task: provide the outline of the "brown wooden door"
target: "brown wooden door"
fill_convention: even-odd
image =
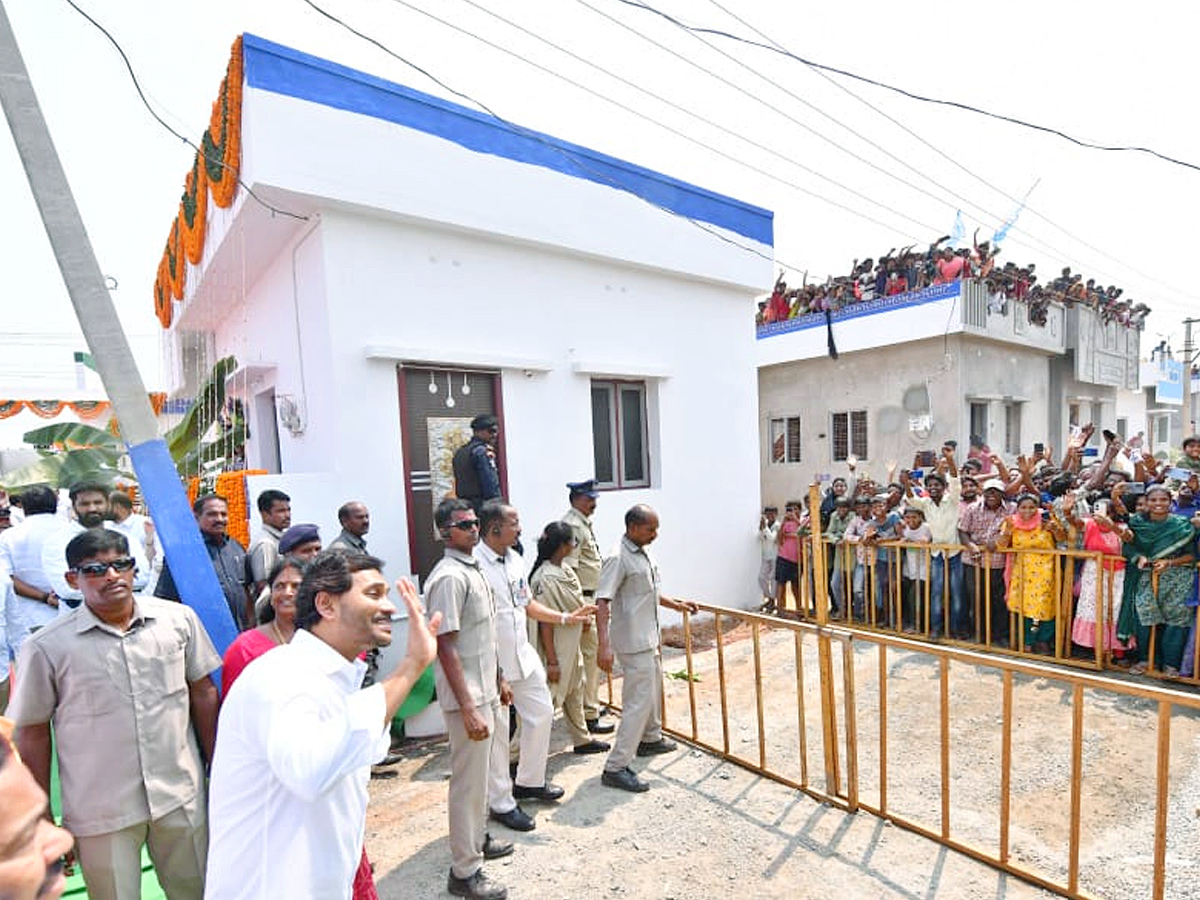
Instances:
[[[454,492],[452,456],[471,436],[470,421],[479,414],[497,415],[501,425],[498,462],[502,493],[507,495],[505,457],[503,450],[504,426],[500,401],[498,373],[491,371],[401,365],[398,370],[402,440],[410,551],[413,572],[419,576],[421,585],[443,553],[443,544],[434,527],[433,511],[440,501]]]

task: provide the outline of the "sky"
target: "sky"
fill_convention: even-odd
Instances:
[[[1047,134],[940,105],[918,102],[740,42],[692,33],[622,0],[312,0],[383,47],[352,34],[302,0],[74,0],[113,34],[129,58],[150,104],[175,129],[197,142],[208,120],[235,36],[249,32],[476,108],[775,211],[775,258],[791,284],[847,273],[853,261],[949,234],[961,209],[968,233],[987,239],[1034,187],[1004,246],[1000,261],[1035,262],[1044,282],[1065,265],[1152,306],[1141,352],[1167,337],[1180,352],[1184,318],[1195,311],[1188,239],[1200,195],[1200,171],[1139,154],[1087,150]],[[1145,146],[1200,166],[1200,127],[1183,100],[1200,67],[1192,46],[1200,5],[1012,2],[986,8],[881,0],[834,4],[783,4],[766,0],[651,0],[650,5],[691,25],[724,30],[916,93],[965,103],[1101,143]],[[193,151],[150,118],[114,46],[64,0],[3,0],[94,246],[149,389],[163,385],[150,290]],[[0,395],[33,399],[79,396],[71,351],[85,347],[7,130],[0,127],[0,262],[3,317]],[[21,432],[43,423],[25,414],[0,423],[0,447],[16,445]],[[94,375],[82,394],[102,397]]]

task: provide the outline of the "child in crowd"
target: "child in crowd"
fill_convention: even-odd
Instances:
[[[905,548],[903,555],[902,578],[902,626],[905,633],[913,633],[923,630],[924,618],[921,613],[926,592],[926,583],[928,579],[928,554],[923,548]],[[901,537],[905,543],[932,543],[932,533],[925,521],[923,511],[917,508],[909,507],[904,510]]]

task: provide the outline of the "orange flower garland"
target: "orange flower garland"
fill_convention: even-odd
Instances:
[[[249,515],[246,476],[267,474],[266,470],[239,470],[217,474],[211,489],[213,493],[226,499],[229,516],[227,531],[228,535],[236,539],[246,548],[249,544]],[[200,478],[193,477],[188,480],[188,503],[193,505],[201,490]]]
[[[217,100],[213,105],[209,126],[203,135],[191,170],[185,180],[185,190],[158,267],[153,291],[155,315],[164,329],[169,328],[173,320],[173,301],[184,297],[187,264],[198,265],[202,261],[208,215],[207,205],[209,194],[218,207],[228,208],[236,197],[240,167],[242,86],[243,78],[242,39],[239,35],[233,44],[230,61]]]
[[[232,472],[225,472],[217,476],[214,492],[227,500],[229,517],[227,533],[245,547],[249,546],[249,517],[246,479],[246,475],[266,474],[265,470],[243,470]]]

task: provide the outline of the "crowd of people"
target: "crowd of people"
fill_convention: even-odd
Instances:
[[[1035,264],[998,263],[1000,248],[985,241],[959,248],[946,245],[951,236],[942,236],[922,251],[911,247],[893,249],[878,259],[855,260],[848,275],[830,277],[825,283],[790,288],[781,275],[768,298],[759,302],[755,320],[759,326],[780,322],[813,313],[832,312],[851,305],[965,279],[979,279],[987,288],[991,312],[1007,313],[1009,300],[1024,305],[1030,322],[1044,327],[1050,302],[1068,307],[1085,306],[1098,312],[1104,323],[1117,322],[1126,327],[1140,328],[1150,310],[1146,304],[1123,298],[1123,288],[1097,284],[1094,278],[1085,279],[1067,267],[1047,285],[1039,284]]]
[[[599,494],[594,480],[567,483],[567,511],[540,531],[535,560],[524,558],[518,509],[498,494],[495,417],[479,416],[472,423],[473,438],[455,454],[456,491],[434,511],[445,554],[429,574],[421,597],[407,578],[390,585],[367,545],[371,516],[365,503],[350,500],[337,511],[342,532],[326,547],[314,524],[292,524],[290,496],[271,488],[255,498],[262,528],[248,549],[228,535],[229,502],[213,493],[198,496],[192,509],[238,635],[221,658],[168,565],[154,566],[154,526],[101,484],[79,484],[70,491],[71,516],[58,515],[56,491],[41,485],[21,492],[17,522],[7,503],[0,510],[0,579],[6,585],[3,647],[15,662],[14,688],[0,724],[0,778],[30,820],[19,839],[0,845],[0,895],[14,900],[61,895],[64,866],[78,864],[92,900],[129,900],[140,896],[142,851],[147,849],[168,900],[377,897],[363,841],[369,777],[374,768],[399,762],[393,735],[396,712],[430,663],[450,745],[448,892],[456,896],[501,900],[508,890],[485,876],[482,863],[514,853],[514,845],[489,832],[489,822],[520,832],[536,828],[528,803],[558,804],[566,792],[546,778],[553,717],[561,711],[575,755],[607,754],[600,783],[637,794],[650,787],[631,767],[635,760],[677,749],[662,733],[658,606],[695,612],[696,605],[664,596],[649,545],[658,537],[658,515],[645,504],[629,508],[617,550],[604,558],[592,527]],[[391,643],[393,586],[407,608],[408,639],[401,663],[382,672],[379,651]],[[619,661],[624,673],[620,727],[604,721],[598,682]],[[46,812],[54,765],[60,778],[63,828],[33,826]]]
[[[945,638],[1058,657],[1085,656],[1138,673],[1187,678],[1195,674],[1200,508],[1200,435],[1186,438],[1181,459],[1173,467],[1128,447],[1113,432],[1103,432],[1103,453],[1093,457],[1084,451],[1095,430],[1090,424],[1076,431],[1062,459],[1055,462],[1049,447],[1018,456],[1012,468],[973,439],[971,452],[960,468],[952,440],[934,457],[919,455],[911,469],[889,468],[884,484],[856,475],[853,459],[847,476],[833,479],[817,510],[809,510],[807,499],[764,510],[758,530],[763,565],[758,579],[766,610],[813,614],[816,578],[826,581],[832,617],[933,639]],[[824,547],[824,565],[814,564],[810,537],[817,523]]]

